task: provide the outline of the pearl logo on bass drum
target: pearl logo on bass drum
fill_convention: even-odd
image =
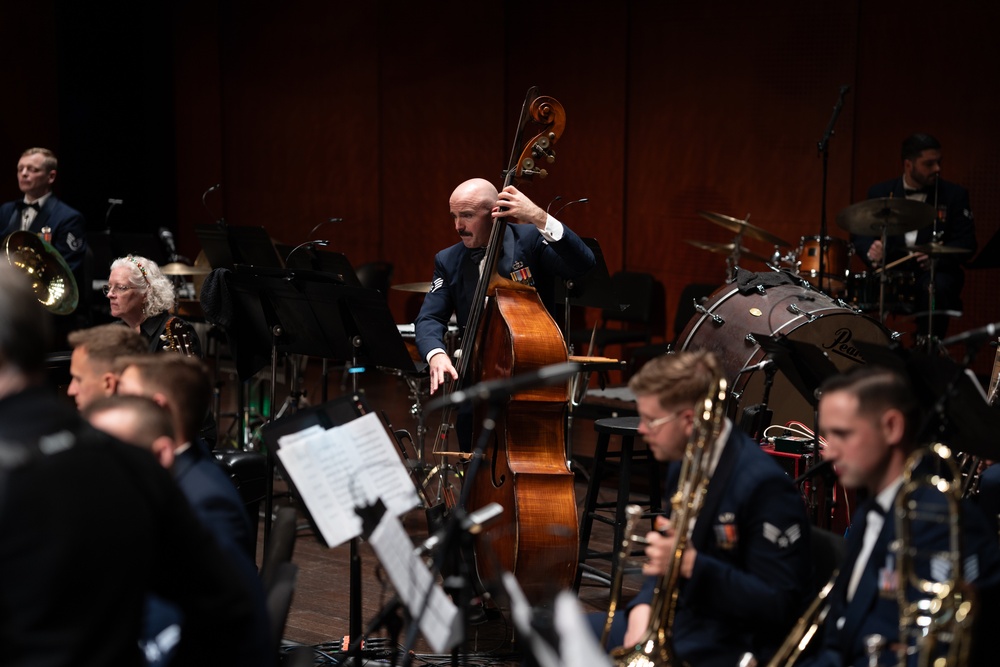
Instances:
[[[859,350],[850,343],[853,337],[853,333],[851,329],[847,327],[843,327],[835,330],[833,340],[828,344],[824,343],[822,346],[825,350],[857,363],[864,364],[865,360],[861,355]]]

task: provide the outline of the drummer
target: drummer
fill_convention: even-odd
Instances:
[[[201,358],[202,354],[201,342],[192,327],[172,314],[176,300],[173,284],[162,272],[156,263],[144,257],[129,255],[117,259],[112,263],[108,283],[103,289],[109,300],[111,313],[149,341],[149,352],[161,351],[167,344],[163,338],[171,319],[182,325],[187,335],[184,346],[177,344],[177,351]]]
[[[912,254],[910,260],[900,264],[900,269],[913,272],[917,289],[915,311],[929,311],[928,288],[930,281],[931,257],[925,252],[913,251],[912,247],[937,242],[948,248],[965,249],[966,253],[939,254],[934,267],[935,311],[962,310],[961,293],[964,282],[962,262],[970,258],[977,246],[972,212],[967,191],[964,187],[941,179],[942,152],[940,143],[929,134],[917,133],[906,138],[902,143],[901,153],[903,173],[900,177],[871,186],[867,194],[868,200],[895,197],[925,202],[936,209],[936,221],[932,224],[887,239],[887,248],[883,248],[881,238],[851,234],[856,251],[870,270]],[[936,317],[930,329],[925,318],[917,318],[917,333],[930,332],[936,337],[944,336],[948,325],[948,317]]]

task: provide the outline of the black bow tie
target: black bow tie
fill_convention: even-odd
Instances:
[[[22,212],[26,209],[31,208],[35,210],[36,212],[40,211],[40,206],[37,202],[27,203],[22,200],[17,202],[17,206],[18,210]]]
[[[916,189],[904,188],[904,196],[908,196],[916,194],[929,194],[929,188],[920,188]]]
[[[485,255],[487,248],[482,247],[480,248],[474,248],[469,250],[469,257],[471,261],[478,265],[482,260]]]

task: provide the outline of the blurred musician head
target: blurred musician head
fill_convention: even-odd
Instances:
[[[681,459],[692,431],[695,403],[703,399],[721,376],[719,364],[713,354],[706,350],[663,355],[648,362],[629,380],[629,388],[636,396],[637,410],[640,417],[639,430],[657,461],[673,461]]]
[[[51,318],[38,301],[25,274],[5,264],[0,264],[0,397],[15,393],[40,380],[43,372],[46,354],[52,333]]]
[[[141,256],[128,255],[117,259],[112,263],[108,283],[104,290],[109,300],[111,315],[120,319],[137,332],[141,324],[146,319],[170,310],[174,307],[176,297],[173,285],[170,280],[163,275],[158,265],[153,261]]]
[[[71,381],[67,391],[68,395],[74,398],[78,409],[82,410],[96,399],[113,395],[117,386],[118,376],[113,369],[116,358],[125,355],[141,355],[147,351],[147,343],[144,338],[134,331],[119,323],[113,323],[74,331],[69,334],[68,341],[73,349],[70,364]]]
[[[88,405],[82,412],[82,416],[94,427],[126,443],[150,450],[164,468],[169,469],[174,463],[174,430],[172,416],[168,409],[158,404],[150,398],[139,396],[116,395],[97,399]]]
[[[920,407],[906,379],[891,369],[874,366],[861,366],[845,374],[831,377],[820,386],[819,419],[820,432],[827,442],[822,457],[832,462],[842,483],[849,488],[865,488],[875,496],[902,475],[905,460],[914,447],[914,430],[919,423]]]
[[[449,200],[449,208],[457,232],[466,248],[484,248],[488,243],[492,228],[493,219],[491,213],[497,203],[498,191],[493,184],[483,178],[474,178],[461,183],[453,192]]]
[[[116,369],[120,369],[119,394],[144,396],[169,409],[173,417],[176,443],[180,446],[193,440],[198,434],[205,420],[211,398],[211,384],[208,372],[204,364],[197,358],[166,354],[123,358],[116,363]]]

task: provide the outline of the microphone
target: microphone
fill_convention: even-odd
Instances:
[[[317,246],[321,247],[325,247],[330,244],[329,240],[311,240],[300,244],[294,248],[287,256],[285,259],[286,266],[288,264],[294,254],[299,250],[308,247],[310,250]]]
[[[534,371],[507,378],[482,382],[464,390],[457,391],[429,402],[424,409],[425,414],[445,407],[458,405],[468,402],[494,401],[509,397],[510,395],[535,386],[555,384],[568,378],[582,370],[582,366],[574,361],[546,366]]]
[[[551,206],[558,201],[562,199],[561,195],[556,195],[549,203],[546,208],[546,214],[549,214]]]
[[[322,225],[330,223],[342,222],[345,219],[338,217],[333,217],[316,224],[310,231],[308,236],[312,236]]]
[[[559,213],[564,209],[574,204],[583,203],[588,203],[590,199],[586,198],[583,198],[571,201],[561,206],[552,217],[558,217]]]
[[[201,198],[203,206],[210,215],[211,217],[215,218],[213,211],[208,207],[206,199],[209,194],[221,188],[221,183],[216,183],[204,191]],[[225,219],[221,217],[217,220],[221,225],[225,224]]]
[[[763,369],[768,367],[774,364],[774,359],[768,358],[754,365],[745,367],[740,370],[737,375],[739,375],[747,372],[751,372]]]
[[[105,228],[110,229],[109,220],[111,212],[116,205],[122,205],[124,200],[120,199],[110,198],[107,200],[109,205],[105,217]]]
[[[940,341],[940,345],[947,347],[948,346],[963,342],[968,343],[979,342],[983,340],[997,336],[1000,331],[1000,322],[995,322],[982,327],[964,332]]]
[[[483,507],[468,514],[461,522],[460,527],[461,531],[474,535],[481,533],[485,526],[503,513],[503,508],[499,503],[491,502]],[[414,554],[419,556],[433,551],[445,538],[449,527],[445,526],[434,533],[414,549]]]

